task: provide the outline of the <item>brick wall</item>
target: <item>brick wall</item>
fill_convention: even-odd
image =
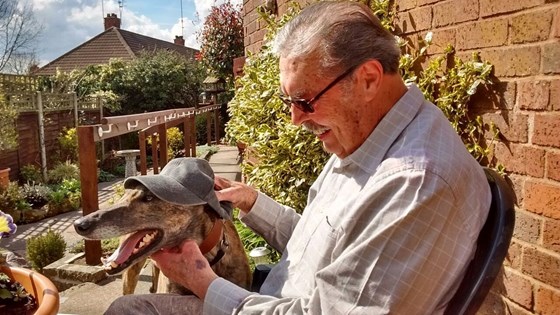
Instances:
[[[428,31],[433,31],[433,44],[429,53],[439,53],[449,42],[455,46],[459,55],[468,55],[474,51],[480,52],[481,57],[494,65],[496,80],[494,85],[477,93],[472,104],[483,116],[486,121],[493,121],[502,130],[505,140],[495,146],[495,156],[508,169],[508,178],[512,183],[517,196],[516,225],[512,242],[502,271],[479,313],[484,314],[560,314],[560,0],[396,0],[398,15],[397,27],[405,35],[418,34],[422,36]],[[245,47],[247,51],[256,52],[260,47],[264,33],[255,8],[265,0],[244,0]],[[279,15],[285,11],[287,0],[277,0]],[[298,0],[303,5],[312,1]]]

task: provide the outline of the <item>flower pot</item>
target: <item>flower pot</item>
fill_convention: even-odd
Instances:
[[[3,168],[5,169],[0,169],[0,188],[5,188],[8,186],[9,182],[9,176],[10,168]]]
[[[35,271],[28,269],[3,265],[0,266],[0,271],[5,273],[11,278],[21,283],[28,293],[34,296],[38,305],[35,315],[57,315],[60,303],[58,290],[54,284],[45,276]]]

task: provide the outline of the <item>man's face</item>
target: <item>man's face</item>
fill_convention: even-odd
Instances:
[[[347,75],[318,98],[313,104],[314,112],[310,113],[303,111],[292,104],[291,109],[291,121],[296,125],[300,125],[312,132],[321,140],[326,151],[335,154],[340,158],[346,157],[358,148],[368,136],[370,131],[364,134],[362,121],[364,113],[363,109],[365,104],[361,101],[360,92],[356,88],[354,72]],[[311,60],[304,62],[300,60],[280,58],[280,75],[281,93],[292,98],[312,99],[347,69],[342,69],[340,73],[334,73],[328,77],[319,75],[316,70],[318,63]],[[359,71],[359,66],[355,71]]]

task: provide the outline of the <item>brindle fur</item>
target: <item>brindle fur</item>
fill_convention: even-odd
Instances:
[[[123,290],[123,294],[130,294],[134,292],[140,271],[150,255],[162,248],[172,248],[178,246],[185,240],[190,239],[195,240],[200,244],[211,229],[215,221],[219,219],[218,215],[209,207],[205,205],[190,206],[168,203],[156,197],[141,184],[137,184],[135,187],[127,188],[124,195],[118,203],[107,209],[100,210],[78,219],[74,224],[78,233],[88,239],[106,239],[126,235],[142,230],[158,230],[159,235],[150,248],[137,257],[123,264],[128,269],[125,273]],[[225,254],[212,268],[218,276],[222,277],[244,288],[249,289],[251,282],[251,274],[246,254],[234,225],[230,220],[224,220],[224,227],[225,239],[229,245],[225,250]],[[164,292],[189,293],[183,288],[179,288],[177,284],[160,285],[167,282],[161,273],[159,284],[156,292]],[[204,256],[210,261],[215,257],[219,249],[219,244]]]

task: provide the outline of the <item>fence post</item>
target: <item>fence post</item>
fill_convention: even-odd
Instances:
[[[191,143],[191,154],[192,158],[197,156],[196,149],[197,140],[196,119],[196,112],[195,114],[191,116],[188,118],[189,122],[189,130]]]
[[[98,210],[98,193],[96,155],[94,136],[93,134],[94,130],[92,126],[79,126],[77,129],[78,142],[81,191],[82,203],[82,211],[84,216]],[[98,265],[102,254],[101,247],[101,243],[99,240],[95,241],[85,240],[85,252],[86,264],[91,265]]]
[[[220,108],[216,108],[214,111],[214,123],[215,141],[216,145],[218,145],[220,140],[220,132],[219,128],[220,122]]]
[[[76,129],[79,125],[78,107],[77,96],[76,92],[73,92],[71,93],[74,107],[74,113],[75,127]]]
[[[38,114],[39,136],[41,160],[41,167],[44,180],[46,181],[48,180],[47,173],[46,149],[45,142],[44,122],[44,118],[42,98],[41,92],[37,90],[37,100]]]
[[[207,145],[210,146],[212,142],[211,133],[211,129],[212,123],[211,118],[212,120],[212,113],[211,111],[207,111],[206,114],[206,120],[207,138]]]
[[[97,99],[97,105],[99,109],[99,113],[100,115],[99,120],[100,123],[103,118],[103,102],[101,96],[98,95],[96,99]],[[105,158],[105,149],[104,140],[101,140],[101,159],[104,160]]]

